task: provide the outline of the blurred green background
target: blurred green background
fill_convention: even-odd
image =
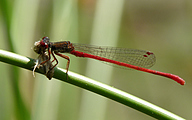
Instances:
[[[192,66],[191,62],[192,40],[191,34],[192,28],[192,1],[188,0],[180,0],[158,1],[150,0],[146,1],[140,0],[119,0],[117,1],[103,0],[26,0],[1,0],[0,5],[0,48],[6,50],[32,58],[37,58],[37,54],[32,50],[34,42],[39,40],[44,36],[48,36],[53,41],[69,40],[75,43],[91,44],[101,46],[111,46],[149,50],[154,52],[157,58],[156,63],[151,69],[176,74],[186,80],[186,85],[182,86],[172,80],[162,77],[138,71],[122,69],[105,64],[99,61],[84,58],[80,58],[70,55],[71,61],[69,70],[102,82],[132,94],[187,119],[192,119],[191,110],[192,112],[192,80]],[[125,120],[129,119],[140,120],[150,120],[154,119],[149,116],[106,98],[78,87],[53,79],[50,81],[43,75],[36,73],[35,79],[30,71],[16,67],[0,62],[0,69],[1,76],[0,83],[0,120],[20,120],[24,119],[39,120],[111,120]],[[58,57],[59,63],[58,67],[65,68],[66,60]]]

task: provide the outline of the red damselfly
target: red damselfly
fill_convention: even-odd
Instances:
[[[173,79],[175,81],[183,85],[185,84],[185,81],[181,78],[179,76],[154,70],[148,69],[149,68],[155,64],[155,60],[156,60],[155,56],[152,52],[143,50],[130,49],[126,48],[104,47],[93,46],[91,45],[70,43],[70,41],[54,42],[50,42],[50,39],[47,37],[43,37],[41,41],[38,41],[41,46],[41,50],[39,51],[43,51],[48,50],[48,59],[42,62],[41,64],[45,64],[46,62],[50,61],[52,55],[54,59],[52,60],[57,62],[56,63],[52,68],[49,69],[51,70],[58,64],[58,60],[56,58],[54,54],[66,59],[68,60],[66,67],[67,73],[69,66],[70,62],[70,58],[67,56],[59,53],[69,53],[74,55],[78,57],[85,57],[94,59],[122,66],[150,73],[162,76]]]

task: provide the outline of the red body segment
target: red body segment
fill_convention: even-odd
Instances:
[[[120,62],[105,58],[97,56],[96,56],[89,54],[73,50],[72,52],[71,50],[71,54],[72,54],[78,57],[86,57],[99,60],[102,61],[108,62],[122,66],[127,67],[141,71],[142,71],[158,75],[173,79],[175,81],[181,84],[182,85],[186,84],[185,83],[185,81],[181,78],[179,76],[168,73],[166,73],[162,72],[149,69],[145,68],[144,68],[137,66],[132,65]]]

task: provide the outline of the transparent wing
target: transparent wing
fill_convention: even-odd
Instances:
[[[137,66],[146,68],[150,68],[151,67],[155,64],[156,58],[154,54],[152,52],[144,50],[131,49],[125,48],[107,47],[103,47],[90,45],[82,44],[74,44],[73,42],[73,45],[76,51],[79,51],[94,55],[110,59],[121,62]]]

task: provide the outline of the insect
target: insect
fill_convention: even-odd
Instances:
[[[53,76],[54,74],[54,69],[50,69],[54,66],[53,65],[51,61],[47,61],[45,64],[41,64],[42,62],[49,59],[48,53],[47,55],[45,48],[44,50],[44,47],[41,46],[40,42],[35,42],[33,50],[38,54],[39,54],[38,58],[37,58],[35,63],[36,63],[33,69],[33,75],[35,78],[35,74],[34,73],[37,67],[40,71],[40,72],[44,73],[46,77],[47,77],[50,81]]]
[[[131,49],[125,48],[108,47],[92,46],[94,45],[79,44],[71,43],[70,41],[54,42],[50,42],[50,39],[47,37],[43,37],[41,41],[37,41],[40,45],[41,50],[39,51],[48,51],[48,59],[40,63],[41,65],[46,63],[51,60],[51,55],[53,56],[53,60],[52,62],[56,61],[56,64],[52,67],[49,69],[52,70],[58,63],[58,59],[54,56],[57,55],[67,60],[66,71],[67,74],[70,62],[70,58],[67,56],[60,53],[69,53],[74,55],[78,57],[85,57],[94,59],[114,64],[120,66],[122,66],[150,73],[170,78],[183,85],[185,84],[185,81],[181,78],[179,76],[154,70],[148,69],[149,68],[155,64],[156,59],[154,53],[144,50]]]

